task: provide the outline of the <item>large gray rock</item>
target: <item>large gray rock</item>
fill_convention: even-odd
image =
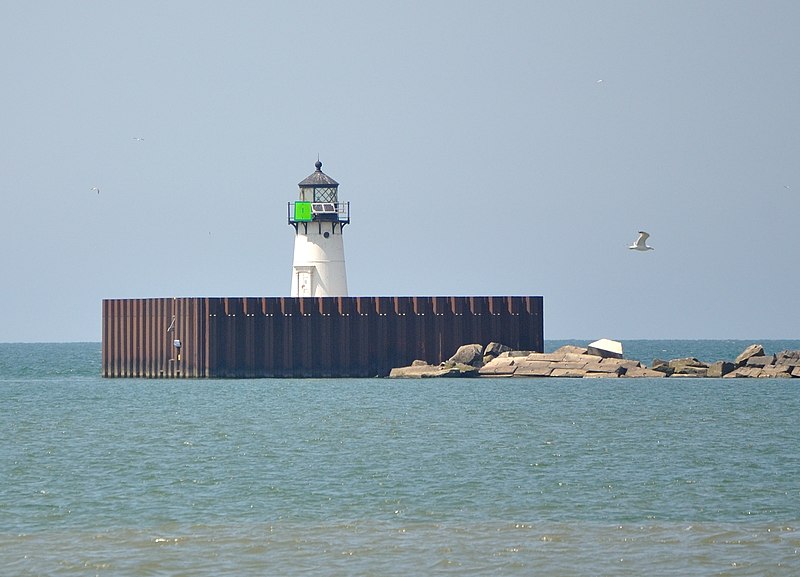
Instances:
[[[659,359],[654,359],[650,368],[653,370],[661,372],[668,376],[672,375],[674,373],[674,369],[669,365],[669,362]]]
[[[526,357],[530,355],[541,354],[530,351],[518,350],[511,350],[502,353],[498,356],[501,358],[513,358]]]
[[[512,350],[511,348],[503,344],[495,342],[490,342],[485,348],[483,352],[484,358],[487,357],[495,358],[504,352],[507,352]]]
[[[668,362],[669,366],[673,368],[677,372],[684,367],[707,368],[707,364],[706,364],[694,357],[687,357],[685,358],[673,359]]]
[[[559,378],[582,378],[586,376],[586,371],[582,369],[578,368],[573,368],[560,367],[556,368],[553,368],[549,376]]]
[[[548,361],[524,360],[518,364],[516,371],[514,372],[514,376],[535,377],[550,377],[552,370]]]
[[[626,370],[621,376],[627,378],[666,378],[668,375],[664,372],[646,368],[644,367],[633,367]]]
[[[748,358],[745,364],[747,366],[754,366],[763,367],[776,364],[776,355],[772,354],[773,355],[760,355],[752,356]]]
[[[601,362],[601,366],[608,368],[619,368],[623,370],[623,372],[631,368],[637,368],[641,367],[641,362],[631,359],[624,359],[604,358]]]
[[[707,373],[707,377],[714,378],[719,378],[723,377],[734,370],[736,367],[733,363],[726,361],[718,361],[709,365]]]
[[[592,379],[592,378],[597,379],[601,379],[618,378],[621,376],[618,374],[613,372],[609,373],[597,372],[590,371],[586,372],[583,378]]]
[[[745,366],[747,363],[749,358],[756,356],[764,356],[765,352],[763,346],[759,344],[752,344],[746,348],[743,352],[738,355],[734,361],[735,364],[739,367]]]
[[[737,367],[735,370],[728,373],[723,378],[753,378],[757,377],[760,373],[762,369],[758,367]]]
[[[617,377],[634,367],[627,368],[615,363],[610,363],[600,362],[595,364],[587,364],[585,369],[587,372],[587,376],[594,377],[606,375],[610,377]]]
[[[440,365],[415,365],[404,367],[400,367],[391,369],[389,378],[422,378],[463,377],[474,377],[478,376],[478,368],[462,364],[450,363],[443,363]]]
[[[758,375],[759,378],[792,378],[791,369],[787,366],[764,366]]]
[[[450,359],[448,359],[448,363],[451,363],[467,365],[475,367],[479,367],[483,365],[483,346],[479,344],[470,344],[466,345],[462,345]]]
[[[575,354],[588,354],[588,347],[581,347],[573,345],[564,345],[559,348],[555,350],[552,354],[556,355]]]
[[[439,376],[440,371],[439,367],[426,364],[417,364],[410,366],[392,368],[389,375],[390,378],[422,378],[426,377]]]
[[[673,370],[672,376],[682,376],[703,377],[707,376],[708,365],[693,357],[686,357],[688,358],[674,359],[669,361],[669,365]]]
[[[780,365],[787,365],[793,367],[800,366],[800,350],[788,350],[780,352],[776,356],[776,360],[775,364]]]
[[[485,363],[484,366],[479,369],[479,374],[482,376],[509,376],[514,374],[517,368],[517,360],[513,358],[495,358]]]
[[[733,371],[725,375],[724,378],[790,378],[800,376],[800,370],[796,376],[793,371],[789,371],[787,366],[767,366],[765,367],[751,366],[738,367]]]
[[[671,378],[690,377],[695,377],[699,378],[708,376],[708,367],[702,367],[686,366],[679,369],[681,370],[676,370],[671,376]]]

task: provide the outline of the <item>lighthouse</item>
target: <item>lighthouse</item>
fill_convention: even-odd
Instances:
[[[338,202],[338,183],[321,171],[322,163],[318,160],[315,164],[316,171],[299,183],[299,200],[288,204],[288,223],[295,229],[295,243],[292,270],[291,297],[327,297],[348,295],[346,276],[343,237],[344,226],[349,223],[349,202]]]

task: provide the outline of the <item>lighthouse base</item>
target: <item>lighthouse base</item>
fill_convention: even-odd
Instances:
[[[342,297],[348,295],[343,240],[340,227],[335,223],[313,223],[309,226],[301,228],[295,238],[291,292],[291,297]]]

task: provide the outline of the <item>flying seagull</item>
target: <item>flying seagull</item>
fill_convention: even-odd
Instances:
[[[144,141],[144,138],[140,137],[133,137],[133,140],[138,141]]]
[[[98,195],[99,193],[100,195],[100,189],[97,187],[92,187],[91,189],[92,191],[96,191]]]
[[[634,244],[628,247],[629,249],[634,250],[641,251],[654,250],[653,247],[647,245],[646,242],[650,235],[644,231],[639,231],[639,236]]]

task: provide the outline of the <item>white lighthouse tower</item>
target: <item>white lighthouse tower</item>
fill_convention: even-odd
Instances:
[[[299,183],[299,200],[288,204],[288,222],[296,231],[292,274],[291,297],[348,296],[343,241],[343,228],[349,221],[349,203],[338,202],[338,183],[321,171],[322,164],[318,159],[315,172]]]

